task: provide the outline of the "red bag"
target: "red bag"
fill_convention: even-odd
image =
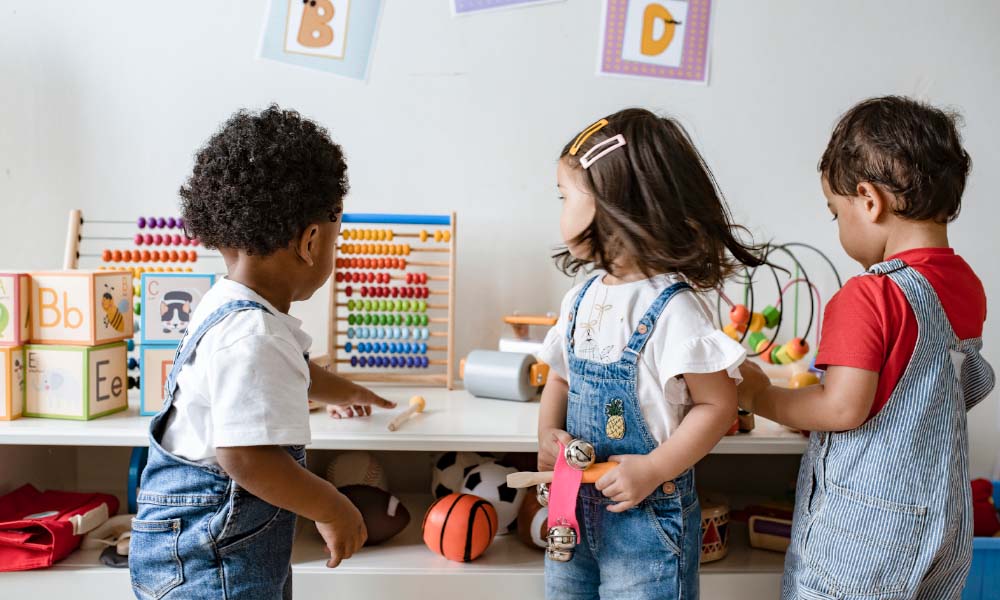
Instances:
[[[17,571],[51,566],[55,562],[64,558],[78,547],[84,534],[97,527],[117,512],[119,505],[117,498],[108,494],[53,491],[40,492],[31,485],[26,485],[0,498],[0,571]]]

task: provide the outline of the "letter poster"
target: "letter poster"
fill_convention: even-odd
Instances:
[[[711,0],[604,0],[601,45],[598,70],[599,74],[633,77],[647,77],[680,80],[707,84],[708,72],[708,47]]]
[[[382,4],[382,0],[271,0],[271,7],[265,24],[260,53],[262,58],[319,70],[355,79],[366,80],[369,68]]]
[[[534,5],[565,1],[563,0],[451,0],[452,14],[454,16],[464,15]]]

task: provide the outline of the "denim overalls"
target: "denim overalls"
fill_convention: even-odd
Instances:
[[[818,600],[837,598],[884,600],[920,598],[932,599],[959,598],[971,561],[971,522],[966,411],[993,389],[993,370],[980,355],[981,339],[958,340],[933,288],[919,272],[897,259],[874,265],[867,276],[888,276],[902,290],[916,317],[919,331],[912,358],[886,405],[875,417],[857,429],[837,433],[813,432],[799,472],[791,545],[786,558],[782,598]]]
[[[607,598],[616,600],[691,599],[698,597],[698,568],[700,556],[701,519],[693,471],[689,470],[672,482],[666,482],[636,507],[622,513],[611,513],[605,509],[614,502],[587,483],[580,487],[577,509],[581,537],[570,562],[545,561],[546,597],[552,599],[580,599]],[[652,304],[638,324],[618,362],[605,364],[576,357],[573,349],[576,317],[581,300],[595,278],[583,285],[569,316],[566,341],[570,373],[566,430],[573,436],[594,444],[598,461],[604,461],[611,455],[648,454],[659,446],[648,430],[637,397],[637,365],[640,355],[663,309],[675,294],[691,287],[679,282],[664,290]]]
[[[292,582],[290,561],[296,516],[263,501],[241,488],[216,465],[195,463],[167,453],[159,443],[177,386],[176,378],[181,369],[191,358],[204,334],[233,312],[247,310],[268,310],[254,301],[241,300],[227,303],[212,313],[180,347],[167,380],[164,407],[151,423],[149,459],[141,478],[137,517],[133,520],[129,563],[134,594],[142,600],[166,598],[189,599],[260,599],[291,598]],[[300,464],[305,465],[305,450],[302,445],[285,448]]]

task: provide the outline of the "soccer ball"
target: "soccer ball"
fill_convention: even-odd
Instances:
[[[516,519],[525,494],[525,489],[510,488],[506,485],[506,476],[517,471],[514,467],[507,467],[491,462],[473,468],[466,477],[461,489],[462,493],[474,494],[487,500],[495,507],[498,517],[498,532],[507,533]]]
[[[437,500],[449,494],[459,492],[466,477],[472,469],[482,464],[493,461],[493,458],[472,452],[452,452],[443,453],[436,461],[432,474],[431,492]]]

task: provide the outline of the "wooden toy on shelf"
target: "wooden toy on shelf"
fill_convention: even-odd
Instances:
[[[127,378],[126,345],[123,341],[94,347],[43,345],[29,345],[25,347],[26,387],[25,416],[82,420],[89,420],[127,409]]]
[[[124,271],[72,271],[33,272],[30,277],[31,287],[30,302],[32,343],[92,346],[125,340],[133,336],[133,289],[130,272]]]
[[[474,350],[465,358],[460,361],[459,376],[463,381],[467,391],[478,397],[517,401],[528,401],[535,398],[548,379],[549,366],[534,357],[540,349],[544,339],[530,337],[530,326],[553,326],[557,319],[553,316],[534,316],[512,315],[504,318],[504,322],[513,327],[514,338],[500,338],[499,350]]]
[[[531,327],[543,327],[550,328],[556,324],[558,318],[553,314],[542,315],[522,315],[516,314],[506,316],[503,320],[505,324],[511,325],[513,336],[500,337],[498,349],[503,352],[517,352],[535,354],[540,350],[544,341],[544,335],[532,335]]]
[[[454,336],[456,253],[456,215],[347,214],[342,217],[343,224],[330,300],[330,332],[327,358],[316,362],[351,380],[440,385],[452,389],[455,378]],[[432,259],[436,255],[444,255],[444,260]],[[426,227],[444,227],[429,232]],[[355,228],[362,225],[375,227]]]
[[[23,347],[10,347],[0,346],[0,422],[19,418],[23,415],[25,396],[25,360]]]
[[[28,274],[23,272],[0,273],[0,346],[21,346],[29,342],[30,334],[30,312],[29,308],[30,280]]]
[[[140,278],[141,292],[141,323],[140,332],[142,344],[177,344],[184,336],[187,331],[191,315],[201,299],[215,283],[215,275],[206,273],[188,273],[143,273]]]
[[[747,515],[750,545],[755,548],[763,549],[778,552],[786,552],[790,543],[793,512],[791,506],[754,505],[746,508],[743,512]]]
[[[705,563],[719,560],[727,557],[729,546],[729,509],[728,504],[720,499],[708,497],[701,500],[701,511],[702,521],[701,528],[702,534],[700,563]]]
[[[387,427],[389,431],[396,431],[407,421],[414,415],[424,411],[426,404],[425,399],[421,396],[415,396],[410,399],[408,408],[391,420]]]
[[[424,542],[430,550],[450,560],[460,562],[469,562],[481,556],[491,544],[497,532],[497,514],[492,505],[486,500],[473,495],[456,493],[441,497],[429,508],[424,518],[422,528]]]
[[[140,416],[154,416],[162,409],[165,398],[165,385],[173,364],[176,352],[176,346],[150,345],[146,344],[139,346]]]

